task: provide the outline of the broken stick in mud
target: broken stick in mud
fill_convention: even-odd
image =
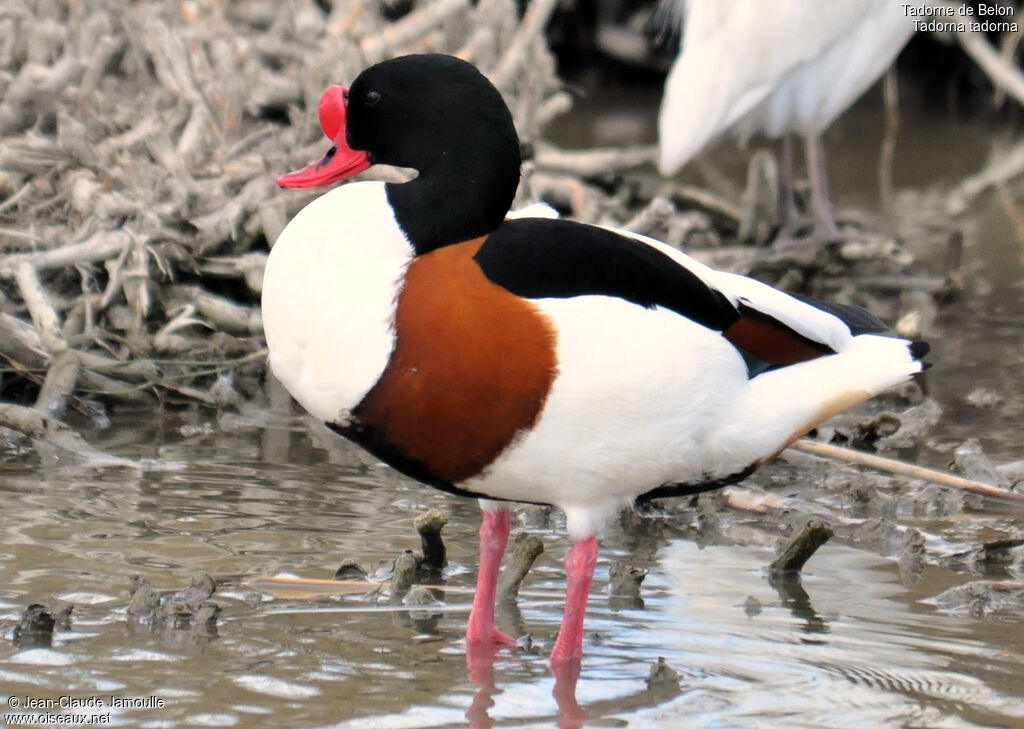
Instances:
[[[790,447],[809,453],[923,480],[1011,502],[1024,503],[1024,494],[939,471],[876,455],[802,438]]]

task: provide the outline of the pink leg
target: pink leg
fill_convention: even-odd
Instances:
[[[576,689],[581,670],[580,661],[569,661],[565,662],[553,662],[551,666],[552,672],[555,678],[555,684],[552,694],[556,701],[559,713],[559,718],[557,722],[558,729],[579,729],[584,726],[588,715],[579,704],[576,697]]]
[[[505,549],[510,530],[510,512],[504,509],[497,512],[484,512],[480,532],[480,559],[477,586],[467,627],[466,637],[468,643],[497,643],[514,644],[516,640],[497,630],[494,619],[496,591],[500,565]]]
[[[495,725],[495,721],[487,713],[495,704],[494,696],[501,693],[496,687],[494,671],[494,662],[501,647],[493,643],[468,643],[466,656],[469,680],[478,686],[466,715],[471,729],[488,729]]]
[[[591,537],[575,543],[566,556],[567,586],[566,603],[562,624],[550,658],[552,663],[561,663],[578,660],[582,657],[583,622],[598,552],[597,538]]]

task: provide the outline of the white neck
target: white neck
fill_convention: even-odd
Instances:
[[[382,183],[364,182],[343,185],[314,200],[296,215],[277,240],[266,264],[262,302],[264,325],[273,372],[305,409],[325,422],[346,422],[350,411],[379,379],[394,345],[393,314],[403,273],[414,252],[394,217]]]

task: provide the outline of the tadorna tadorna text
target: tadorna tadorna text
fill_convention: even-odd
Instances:
[[[321,126],[335,144],[319,162],[278,180],[284,186],[317,186],[340,180],[379,162],[416,169],[419,176],[403,184],[364,181],[343,185],[317,198],[296,215],[276,241],[266,267],[262,306],[272,371],[310,413],[401,472],[436,488],[482,499],[479,582],[466,632],[470,644],[511,642],[493,622],[496,581],[510,526],[509,502],[551,503],[564,511],[573,545],[566,557],[568,583],[565,616],[550,659],[559,664],[581,657],[583,617],[597,554],[596,536],[608,518],[640,498],[692,492],[738,479],[829,416],[921,371],[926,345],[878,335],[885,327],[865,310],[792,296],[746,277],[714,271],[658,241],[564,220],[541,218],[506,219],[520,176],[520,148],[511,116],[499,93],[472,65],[444,55],[413,55],[382,62],[360,73],[349,90],[331,86],[320,104]]]

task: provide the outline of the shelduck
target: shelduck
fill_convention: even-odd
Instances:
[[[279,178],[282,187],[312,187],[342,180],[378,162],[416,169],[419,176],[403,184],[362,181],[337,187],[302,208],[278,238],[266,266],[262,306],[271,369],[301,405],[335,431],[408,476],[442,490],[481,499],[479,582],[466,632],[469,644],[511,643],[494,625],[496,579],[510,528],[509,508],[515,501],[549,504],[562,508],[573,545],[565,559],[568,584],[564,619],[550,658],[558,666],[581,658],[584,614],[598,549],[596,538],[608,518],[640,499],[689,493],[736,481],[822,420],[920,372],[927,345],[879,335],[884,325],[863,309],[792,296],[741,275],[718,272],[655,240],[559,219],[506,217],[520,178],[520,149],[512,118],[499,92],[471,64],[443,55],[412,55],[382,62],[363,71],[347,90],[333,85],[322,95],[321,127],[334,144],[319,162]]]
[[[810,205],[816,238],[835,238],[838,232],[829,193],[821,140],[822,133],[885,72],[914,31],[913,19],[906,14],[906,5],[892,0],[703,0],[668,0],[682,24],[681,49],[667,77],[659,117],[660,171],[672,176],[712,140],[731,129],[743,140],[758,132],[783,141],[780,157],[780,217],[786,235],[799,228],[792,193],[792,158],[787,134],[802,134],[811,194]]]

